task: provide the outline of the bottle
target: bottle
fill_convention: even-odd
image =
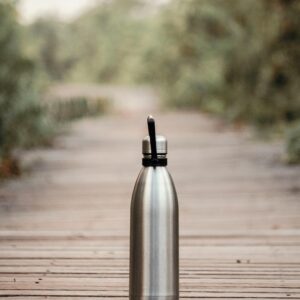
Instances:
[[[147,120],[149,135],[143,139],[142,145],[143,153],[143,167],[139,174],[134,187],[131,203],[130,244],[130,271],[129,296],[130,300],[179,300],[179,255],[178,232],[178,202],[175,187],[171,177],[166,167],[167,163],[167,142],[166,138],[155,134],[155,121],[150,115]]]

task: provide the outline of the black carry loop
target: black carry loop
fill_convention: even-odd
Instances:
[[[152,167],[161,166],[166,166],[167,164],[167,158],[158,158],[157,153],[156,136],[155,125],[155,121],[153,117],[152,116],[148,116],[147,121],[149,137],[150,137],[151,154],[151,158],[143,158],[143,166],[154,166]]]

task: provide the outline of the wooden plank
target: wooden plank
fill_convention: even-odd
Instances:
[[[19,299],[128,299],[129,216],[130,198],[134,181],[140,168],[140,140],[144,135],[144,116],[134,114],[129,117],[114,115],[80,121],[73,124],[70,134],[59,138],[55,148],[30,152],[25,155],[25,162],[34,161],[32,170],[28,176],[4,183],[0,191],[0,298]],[[158,114],[159,131],[168,135],[170,143],[169,167],[176,183],[180,205],[180,281],[181,299],[300,299],[300,167],[289,168],[280,162],[282,143],[266,143],[252,140],[248,133],[227,128],[204,115],[180,112]]]

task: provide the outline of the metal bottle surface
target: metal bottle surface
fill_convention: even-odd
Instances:
[[[146,164],[142,169],[137,179],[132,196],[131,205],[130,244],[130,300],[179,300],[179,278],[178,211],[178,201],[174,184],[166,166],[162,165],[154,166]],[[163,159],[166,157],[166,150],[163,154],[165,141],[165,151],[166,149],[166,140],[161,143],[161,152],[158,146],[158,159]],[[149,157],[150,153],[144,153],[148,143],[143,140],[144,157]]]

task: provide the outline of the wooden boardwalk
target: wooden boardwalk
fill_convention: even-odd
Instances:
[[[69,134],[60,137],[53,149],[30,152],[26,159],[35,161],[28,175],[1,185],[0,195],[0,298],[21,299],[127,299],[128,289],[129,212],[132,189],[141,165],[141,141],[146,131],[146,114],[131,113],[105,116],[98,119],[86,119],[74,123]],[[180,208],[180,278],[181,299],[300,299],[300,168],[284,166],[280,160],[282,145],[278,143],[264,143],[253,140],[248,132],[239,132],[203,115],[187,112],[173,113],[156,113],[158,131],[166,135],[169,141],[169,169],[173,176],[179,196]]]

